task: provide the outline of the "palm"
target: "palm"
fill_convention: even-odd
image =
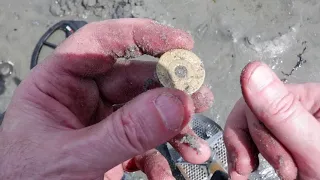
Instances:
[[[149,87],[146,86],[146,82],[157,81],[154,77],[155,63],[143,61],[121,61],[116,62],[116,58],[126,56],[129,48],[134,47],[134,52],[130,51],[130,55],[138,56],[145,53],[155,56],[174,48],[192,49],[192,41],[188,35],[181,31],[169,28],[147,20],[119,20],[87,25],[65,41],[56,50],[46,61],[34,68],[28,78],[18,87],[8,110],[2,126],[3,130],[7,132],[8,136],[12,137],[23,132],[28,134],[24,139],[38,143],[38,147],[47,147],[32,149],[45,157],[33,168],[40,167],[47,162],[61,164],[60,169],[71,169],[64,176],[74,179],[78,177],[97,178],[102,173],[112,168],[107,174],[112,178],[118,179],[123,173],[123,167],[144,170],[144,165],[139,163],[141,159],[146,158],[150,161],[155,161],[167,171],[169,167],[162,156],[149,159],[148,153],[140,157],[134,158],[134,162],[113,168],[117,160],[127,161],[126,157],[113,157],[109,154],[108,159],[92,156],[96,154],[107,154],[120,150],[108,146],[101,148],[92,147],[92,143],[99,141],[93,138],[86,142],[81,140],[90,137],[96,137],[92,129],[102,129],[107,122],[99,123],[107,118],[114,119],[113,113],[118,105],[126,104],[140,94],[145,92],[147,88],[159,87],[156,83]],[[203,146],[204,152],[197,156],[197,152],[186,146],[177,146],[172,139],[172,143],[187,161],[198,163],[206,160],[210,155],[205,143],[199,139],[199,143]],[[209,105],[202,102],[203,98],[213,100],[212,92],[204,87],[198,92],[194,94],[197,106],[195,107],[198,112],[205,110]],[[100,132],[111,133],[121,133],[115,128]],[[190,128],[186,128],[180,133],[184,134],[189,133],[194,134]],[[157,144],[147,143],[146,147],[155,147]],[[159,176],[150,172],[146,172],[151,177]],[[122,112],[126,114],[130,117],[130,112]],[[131,134],[126,134],[131,141]],[[125,123],[131,123],[123,121],[117,124]],[[28,128],[34,130],[26,132]],[[102,136],[105,134],[97,134],[96,136]],[[49,152],[52,156],[45,156]],[[151,95],[156,92],[147,92]],[[132,133],[133,138],[137,135]],[[55,168],[54,172],[60,170]],[[166,174],[158,171],[156,173]],[[23,153],[33,153],[27,151]],[[78,172],[75,176],[74,171]]]

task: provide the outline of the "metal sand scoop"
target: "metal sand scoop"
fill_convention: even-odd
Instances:
[[[199,114],[195,114],[192,118],[192,121],[190,122],[190,126],[199,137],[207,141],[212,151],[211,157],[208,161],[203,164],[197,165],[186,162],[172,146],[166,143],[166,147],[162,146],[158,149],[167,159],[169,163],[172,168],[173,174],[176,179],[197,180],[208,180],[211,178],[217,179],[217,172],[222,173],[222,175],[219,175],[220,179],[227,179],[227,153],[226,148],[223,141],[223,131],[221,127],[211,119],[205,116]],[[167,148],[167,152],[165,152],[164,148]]]

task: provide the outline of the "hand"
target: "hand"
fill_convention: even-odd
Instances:
[[[275,74],[265,64],[258,62],[252,62],[245,68],[241,77],[241,82],[243,98],[238,101],[228,118],[224,133],[224,137],[228,152],[229,166],[229,172],[231,177],[238,180],[247,179],[249,175],[258,165],[258,150],[266,159],[275,169],[278,174],[282,179],[289,180],[299,179],[303,180],[320,179],[320,121],[320,84],[292,84],[284,85]]]
[[[104,175],[106,179],[121,179],[124,170],[134,170],[141,169],[152,179],[172,179],[170,168],[164,157],[152,149],[168,140],[181,154],[185,159],[193,163],[201,163],[209,158],[210,150],[207,144],[198,137],[200,154],[186,144],[178,144],[179,140],[187,133],[194,135],[194,133],[187,125],[193,113],[206,110],[213,99],[210,89],[203,87],[191,97],[180,91],[166,88],[157,88],[145,92],[147,83],[151,79],[156,82],[154,75],[156,62],[138,61],[116,61],[120,57],[131,57],[147,54],[154,56],[158,56],[167,51],[175,48],[192,49],[193,41],[189,34],[179,30],[167,27],[146,19],[121,19],[89,24],[81,29],[66,40],[42,63],[35,67],[30,74],[18,87],[6,113],[5,118],[0,130],[0,178],[5,179],[66,179],[70,180],[83,179],[103,179]]]

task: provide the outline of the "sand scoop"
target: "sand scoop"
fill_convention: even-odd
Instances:
[[[198,136],[207,141],[212,151],[211,158],[206,162],[202,164],[198,165],[189,163],[183,160],[183,159],[175,149],[171,146],[167,145],[170,156],[175,165],[179,170],[181,174],[178,178],[177,176],[176,179],[197,180],[207,180],[212,178],[216,180],[221,179],[227,179],[227,152],[224,144],[223,137],[223,133],[222,129],[219,125],[209,118],[199,114],[194,115],[190,124],[192,128]]]

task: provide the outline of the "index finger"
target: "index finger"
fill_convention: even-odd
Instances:
[[[250,134],[245,113],[246,104],[244,100],[240,99],[235,105],[227,119],[226,125],[224,131],[224,140],[228,154],[228,165],[230,177],[233,179],[237,179],[241,180],[243,179],[247,179],[251,172],[257,167],[258,163],[258,155],[257,148],[254,143],[250,135]]]
[[[154,56],[158,56],[167,51],[175,48],[190,49],[194,46],[191,36],[187,33],[181,30],[165,26],[148,19],[120,19],[91,23],[80,29],[58,46],[55,50],[44,62],[33,68],[29,76],[20,86],[16,92],[17,99],[27,99],[31,102],[54,114],[55,119],[68,119],[68,126],[77,127],[82,127],[96,112],[97,108],[110,110],[108,103],[104,104],[100,101],[102,96],[100,90],[97,85],[97,79],[103,75],[110,75],[110,69],[113,68],[117,58],[122,57],[128,58],[146,54]],[[66,111],[66,113],[56,113],[56,108],[53,104]],[[112,81],[113,85],[119,82]],[[43,95],[40,99],[39,94]],[[124,74],[119,75],[124,77]],[[77,121],[80,119],[81,123]]]
[[[52,55],[59,58],[54,58],[54,62],[60,70],[83,76],[93,76],[107,71],[114,64],[116,59],[122,57],[131,58],[146,54],[154,56],[158,56],[169,50],[179,48],[189,50],[193,48],[193,41],[191,36],[187,33],[181,30],[169,27],[148,19],[122,19],[118,20],[110,20],[99,22],[89,24],[82,28],[63,42]]]

